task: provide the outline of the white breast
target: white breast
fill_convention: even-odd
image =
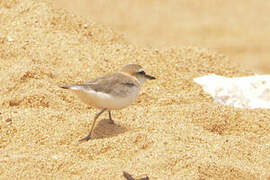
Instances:
[[[77,88],[72,88],[72,89],[79,97],[83,102],[87,104],[92,105],[98,108],[117,109],[121,109],[126,107],[134,102],[137,98],[139,93],[139,89],[135,89],[126,96],[120,97],[122,96],[113,96],[109,94],[104,93],[95,91],[93,90],[85,90]]]

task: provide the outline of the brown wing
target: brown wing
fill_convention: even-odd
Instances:
[[[94,90],[98,92],[109,93],[118,96],[125,96],[128,92],[129,94],[129,89],[133,87],[134,88],[139,88],[139,84],[138,83],[135,79],[131,79],[131,78],[120,73],[114,73],[116,74],[108,75],[104,76],[91,81],[85,84],[76,85],[78,86],[82,86],[86,89],[89,89]]]

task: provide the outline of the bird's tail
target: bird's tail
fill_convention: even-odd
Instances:
[[[59,87],[61,87],[61,88],[65,89],[69,89],[73,86],[71,85],[63,85]]]
[[[76,90],[81,90],[81,86],[79,85],[61,85],[63,86],[59,86],[64,89],[68,89],[78,91]]]

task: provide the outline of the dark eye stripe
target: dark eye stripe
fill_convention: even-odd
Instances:
[[[144,75],[145,75],[145,71],[140,71],[137,73]]]

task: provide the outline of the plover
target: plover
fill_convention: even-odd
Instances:
[[[103,76],[95,79],[84,84],[66,85],[61,86],[61,88],[67,89],[71,90],[76,93],[81,100],[85,103],[93,106],[97,108],[102,109],[95,117],[89,133],[87,136],[78,141],[87,141],[91,139],[91,135],[95,125],[96,121],[100,115],[106,111],[108,111],[110,123],[114,123],[111,116],[111,110],[115,110],[124,108],[135,102],[139,94],[140,89],[145,80],[149,79],[152,80],[156,78],[145,73],[144,69],[140,65],[136,64],[128,64],[122,68],[120,72]]]

